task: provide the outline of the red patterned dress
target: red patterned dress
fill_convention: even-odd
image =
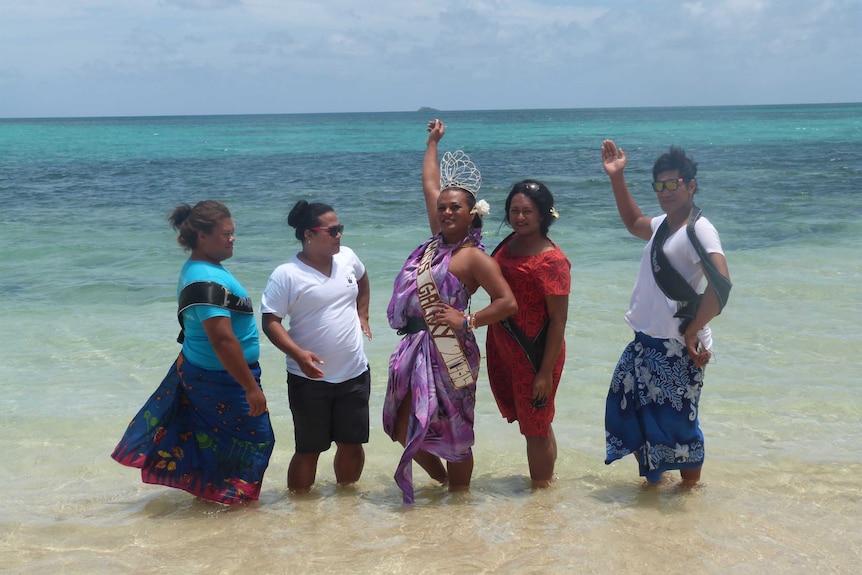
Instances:
[[[565,360],[565,341],[553,371],[553,390],[547,400],[546,407],[538,409],[532,408],[532,385],[535,375],[532,365],[518,343],[504,329],[499,323],[489,325],[486,342],[486,358],[490,385],[502,416],[511,423],[518,420],[522,435],[546,437],[555,412],[554,400]],[[554,249],[530,256],[512,256],[509,251],[509,236],[493,256],[500,266],[504,277],[512,289],[518,304],[518,312],[511,319],[531,339],[537,335],[548,318],[545,296],[569,295],[571,282],[570,263],[563,252],[551,241]]]

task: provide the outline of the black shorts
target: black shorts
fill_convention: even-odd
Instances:
[[[289,373],[287,377],[289,404],[293,416],[296,453],[320,453],[329,449],[333,441],[348,444],[363,444],[369,441],[370,368],[356,377],[341,383],[332,383],[312,380]]]

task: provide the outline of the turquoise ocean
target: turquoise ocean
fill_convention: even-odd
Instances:
[[[392,476],[401,451],[383,432],[380,419],[390,353],[398,340],[384,316],[394,277],[408,253],[429,235],[419,181],[429,112],[402,113],[0,120],[0,291],[4,303],[0,347],[0,573],[694,573],[857,573],[862,563],[862,255],[862,104],[835,105],[438,112],[447,127],[442,150],[465,149],[483,172],[480,196],[492,204],[484,235],[489,252],[507,232],[500,224],[506,191],[520,178],[540,178],[553,190],[560,215],[550,234],[573,262],[566,360],[554,424],[559,448],[556,483],[548,490],[530,491],[523,438],[498,415],[483,369],[478,386],[474,478],[471,493],[449,495],[416,470],[417,504],[405,508]],[[342,241],[363,259],[371,279],[373,340],[366,344],[372,372],[372,428],[364,476],[353,489],[334,485],[331,451],[322,456],[315,490],[308,496],[289,495],[284,478],[294,444],[282,355],[262,338],[263,383],[278,440],[258,503],[228,509],[179,491],[141,484],[138,471],[118,465],[108,457],[129,421],[160,381],[178,352],[175,281],[185,257],[165,219],[175,204],[213,198],[224,201],[233,212],[238,234],[234,257],[225,263],[249,291],[257,307],[269,273],[299,248],[284,217],[297,199],[330,203],[346,227]],[[627,180],[645,214],[660,214],[650,183],[652,162],[672,143],[684,147],[699,163],[697,202],[720,232],[735,286],[725,312],[713,321],[715,360],[708,366],[700,413],[708,450],[701,489],[643,488],[633,458],[604,465],[604,403],[612,368],[632,335],[623,321],[643,245],[627,233],[617,214],[599,152],[604,138],[613,138],[628,154]],[[487,301],[478,293],[473,308]]]

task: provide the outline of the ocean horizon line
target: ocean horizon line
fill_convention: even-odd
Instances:
[[[238,118],[300,116],[304,117],[325,116],[339,116],[421,114],[435,113],[446,114],[479,113],[540,112],[584,111],[653,110],[673,110],[754,108],[825,107],[846,107],[862,105],[862,101],[857,102],[812,102],[757,104],[719,104],[651,106],[610,106],[547,108],[501,108],[449,110],[425,106],[412,110],[316,112],[254,112],[195,114],[92,115],[68,116],[22,116],[0,117],[0,122],[12,123],[38,121],[56,121],[162,119],[207,118]]]
[[[193,574],[249,572],[302,575],[393,572],[576,573],[643,571],[807,575],[815,573],[856,574],[862,559],[862,449],[862,386],[858,386],[858,309],[862,309],[862,220],[858,217],[862,166],[862,104],[489,111],[203,116],[146,116],[0,121],[0,196],[5,200],[0,288],[9,301],[0,335],[3,421],[0,478],[8,486],[0,522],[0,573],[142,573],[166,569]],[[256,311],[269,277],[299,246],[283,215],[300,198],[325,201],[348,227],[343,240],[364,262],[372,289],[368,320],[374,337],[364,345],[371,372],[370,431],[362,477],[353,487],[339,486],[333,470],[335,448],[321,455],[312,493],[293,497],[285,481],[295,445],[284,354],[260,333],[261,378],[277,442],[256,505],[228,510],[178,490],[142,483],[140,474],[109,457],[140,406],[150,397],[177,356],[176,281],[186,255],[165,218],[174,205],[207,198],[219,199],[229,206],[240,233],[235,255],[226,264],[251,297]],[[482,234],[488,252],[505,236],[504,201],[513,183],[532,176],[548,184],[560,215],[548,233],[572,264],[565,367],[555,402],[556,479],[548,489],[532,490],[522,433],[499,414],[487,375],[485,327],[477,335],[481,364],[475,397],[475,467],[470,492],[451,494],[414,464],[416,506],[406,510],[393,475],[404,450],[381,429],[389,363],[400,338],[385,313],[404,258],[430,235],[420,176],[428,120],[438,116],[451,127],[441,147],[467,150],[482,170],[481,196],[492,206]],[[613,135],[630,153],[626,174],[632,197],[649,217],[663,211],[651,185],[653,160],[672,143],[685,147],[698,162],[699,203],[718,230],[734,286],[728,306],[711,324],[716,345],[698,410],[707,444],[702,489],[681,491],[676,473],[655,489],[645,489],[634,457],[606,466],[604,419],[613,370],[635,334],[624,320],[646,242],[630,235],[618,214],[609,180],[601,164],[600,141]],[[248,544],[225,545],[229,533],[254,533]],[[470,305],[479,310],[490,298],[480,289]],[[91,105],[91,111],[123,111],[118,108]],[[434,106],[434,95],[415,102]],[[624,544],[626,554],[607,551]]]

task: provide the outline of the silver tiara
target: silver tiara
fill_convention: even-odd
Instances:
[[[470,192],[475,198],[481,185],[481,173],[465,152],[460,150],[453,152],[445,152],[440,163],[441,185],[441,191],[451,188],[460,188]]]

